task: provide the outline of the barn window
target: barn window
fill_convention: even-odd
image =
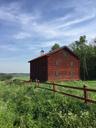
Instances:
[[[57,60],[55,63],[56,67],[57,66],[59,65],[59,61]]]
[[[70,73],[70,77],[73,78],[74,78],[74,72],[72,70]]]
[[[55,76],[59,76],[59,72],[57,70],[55,73]]]
[[[66,77],[66,71],[64,71],[64,77]]]
[[[66,71],[64,71],[64,75],[66,75]]]
[[[70,63],[71,68],[72,67],[74,66],[74,62],[72,60]]]

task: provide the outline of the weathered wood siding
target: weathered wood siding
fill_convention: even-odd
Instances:
[[[59,80],[57,81],[62,80],[78,80],[80,79],[79,74],[79,69],[80,63],[78,59],[78,58],[65,49],[63,49],[53,54],[48,57],[48,80],[50,81],[54,81]]]
[[[37,79],[41,81],[47,81],[47,73],[48,75],[47,70],[47,57],[43,57],[32,61],[31,63],[30,61],[30,79],[32,80],[36,80]]]

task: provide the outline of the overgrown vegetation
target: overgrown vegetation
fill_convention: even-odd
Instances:
[[[53,93],[49,91],[43,90],[36,88],[34,88],[34,83],[30,84],[22,84],[18,81],[17,80],[15,81],[14,79],[13,83],[10,84],[6,84],[6,82],[0,82],[0,128],[96,128],[96,105],[90,104],[87,105],[80,101],[75,99],[60,95],[56,93]],[[69,84],[71,83],[71,85],[72,85],[71,81]],[[78,84],[79,86],[79,81]]]

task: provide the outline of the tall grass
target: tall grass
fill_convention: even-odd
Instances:
[[[51,91],[43,90],[38,88],[34,88],[34,83],[30,84],[25,84],[14,82],[10,84],[6,84],[5,82],[0,82],[0,128],[96,128],[96,105],[94,104],[89,104],[87,105],[80,101],[75,99],[60,95],[60,94],[49,92]],[[76,85],[79,86],[79,85],[80,84]],[[65,83],[68,84],[70,83]]]

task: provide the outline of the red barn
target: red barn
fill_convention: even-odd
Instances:
[[[79,73],[80,75],[80,69],[79,71],[80,66],[80,62],[79,59],[68,47],[64,46],[65,47],[62,47],[46,54],[44,54],[40,56],[39,57],[29,61],[30,63],[30,78],[31,80],[35,80],[37,79],[41,81],[56,81],[73,80],[79,80],[80,78]]]

